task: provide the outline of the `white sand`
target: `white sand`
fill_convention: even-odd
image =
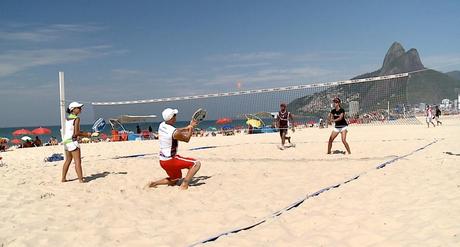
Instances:
[[[276,147],[279,141],[279,134],[247,135],[195,138],[188,144],[181,143],[179,150],[180,155],[195,157],[203,162],[194,185],[187,191],[179,191],[177,187],[162,187],[146,190],[142,188],[148,181],[165,177],[156,157],[158,146],[157,141],[86,144],[82,145],[84,175],[91,181],[82,185],[75,181],[61,184],[60,177],[63,162],[43,163],[43,157],[62,151],[62,147],[45,147],[1,153],[7,166],[0,167],[0,246],[186,246],[225,231],[253,223],[307,195],[365,172],[359,179],[309,199],[299,206],[252,229],[222,237],[204,246],[460,246],[460,156],[448,155],[442,152],[460,153],[460,120],[458,116],[444,118],[444,126],[426,129],[426,125],[365,126],[351,127],[348,138],[353,155],[325,155],[327,142],[331,129],[304,129],[291,134],[298,147],[280,151]],[[435,140],[440,141],[425,149],[379,170],[372,169],[380,163],[411,152]],[[187,149],[202,146],[217,146],[217,148],[192,151]],[[148,154],[142,157],[114,159],[116,156]],[[332,150],[345,150],[338,138]],[[67,178],[74,179],[76,175],[72,164]]]

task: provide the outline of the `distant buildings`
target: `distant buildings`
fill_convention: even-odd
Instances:
[[[443,99],[441,102],[440,107],[443,110],[449,110],[453,108],[453,106],[455,106],[451,100],[447,99]]]

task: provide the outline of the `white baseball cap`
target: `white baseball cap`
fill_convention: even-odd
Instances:
[[[72,102],[71,104],[70,102],[68,109],[69,107],[70,112],[71,111],[76,108],[82,107],[84,105],[77,102]]]
[[[178,110],[176,109],[175,109],[168,108],[164,109],[162,113],[162,118],[163,116],[164,121],[168,121],[173,118],[174,115],[178,113]]]

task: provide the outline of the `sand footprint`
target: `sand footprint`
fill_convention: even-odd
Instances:
[[[50,198],[55,196],[55,194],[53,193],[48,192],[43,194],[39,197],[42,199],[45,199]]]

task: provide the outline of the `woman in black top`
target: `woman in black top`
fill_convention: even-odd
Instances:
[[[341,138],[344,145],[349,155],[350,154],[351,154],[350,148],[346,140],[347,133],[347,129],[348,125],[345,119],[345,112],[343,108],[342,108],[340,104],[341,102],[339,98],[335,98],[333,101],[334,105],[334,107],[329,114],[328,119],[329,117],[329,122],[334,122],[335,124],[334,128],[330,136],[328,144],[328,149],[327,154],[331,154],[332,143],[339,133],[341,133]]]

